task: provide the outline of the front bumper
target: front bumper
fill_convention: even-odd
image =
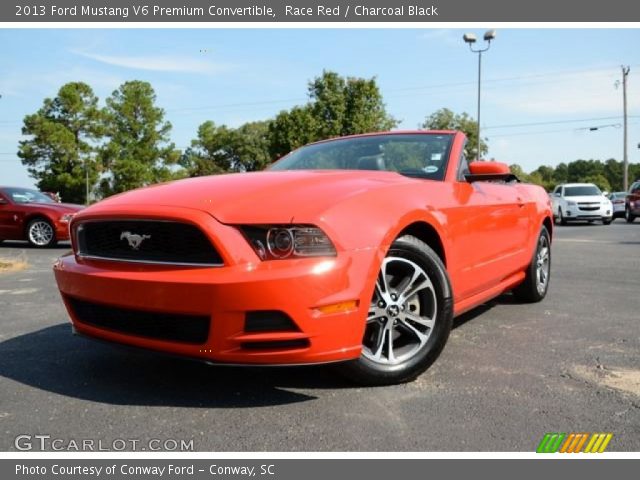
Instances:
[[[186,267],[131,264],[78,258],[71,254],[61,257],[54,266],[55,277],[75,330],[81,334],[113,342],[219,363],[248,364],[302,364],[332,362],[357,358],[360,353],[366,318],[377,272],[378,252],[372,248],[348,252],[340,252],[337,257],[242,263],[220,267]],[[144,336],[96,325],[80,317],[74,307],[74,300],[109,307],[180,316],[206,316],[210,324],[205,342],[196,344]],[[247,312],[280,311],[291,318],[297,329],[285,331],[246,331],[245,324]],[[318,308],[330,305],[346,305],[348,307],[322,310]],[[214,229],[229,229],[233,228],[218,224]]]
[[[596,210],[584,210],[576,206],[571,206],[566,208],[566,211],[563,211],[563,214],[566,220],[595,220],[608,219],[612,218],[613,214],[613,207],[602,207]]]
[[[67,241],[70,239],[69,230],[69,222],[57,221],[55,223],[55,228],[56,240],[61,241]]]

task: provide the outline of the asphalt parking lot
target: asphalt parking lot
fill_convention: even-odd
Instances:
[[[395,387],[363,388],[348,384],[327,367],[249,369],[216,367],[148,353],[126,350],[72,336],[64,308],[58,296],[51,269],[54,259],[70,247],[36,250],[18,242],[0,244],[0,258],[22,258],[29,263],[25,270],[0,274],[0,451],[14,450],[15,436],[42,434],[66,440],[101,439],[109,446],[114,439],[139,439],[143,444],[150,439],[193,439],[197,451],[534,451],[545,432],[613,432],[608,451],[640,451],[640,221],[629,225],[618,219],[611,226],[579,225],[555,228],[550,291],[543,303],[530,305],[516,304],[508,294],[457,319],[449,341],[440,359],[415,382]]]

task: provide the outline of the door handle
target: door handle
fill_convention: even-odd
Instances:
[[[525,203],[525,201],[521,198],[523,197],[517,197],[517,202],[519,207],[524,207]]]

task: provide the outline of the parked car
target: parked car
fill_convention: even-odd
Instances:
[[[640,216],[640,180],[636,180],[631,186],[625,200],[625,218],[628,223],[632,223],[636,217]]]
[[[69,223],[74,214],[81,210],[84,206],[69,204],[59,203],[43,193],[33,189],[14,187],[0,187],[0,242],[7,240],[26,240],[35,247],[47,247],[55,245],[59,241],[69,240]]]
[[[54,267],[55,277],[77,334],[194,358],[212,363],[251,364],[308,364],[345,361],[341,369],[354,380],[368,384],[389,384],[413,380],[437,358],[447,341],[453,318],[510,289],[521,301],[536,302],[546,297],[550,276],[552,220],[551,203],[542,187],[518,183],[505,164],[494,162],[467,163],[464,156],[465,135],[454,130],[380,133],[339,138],[307,145],[285,156],[266,171],[195,178],[140,189],[106,199],[79,213],[71,222],[73,252],[61,257]]]
[[[625,218],[625,203],[627,192],[621,191],[623,192],[614,192],[609,194],[608,197],[612,204],[613,210],[613,218]]]
[[[556,186],[552,193],[553,213],[556,222],[565,225],[570,221],[601,221],[605,225],[609,225],[613,219],[613,207],[612,203],[600,190],[596,185],[589,183],[569,183]]]

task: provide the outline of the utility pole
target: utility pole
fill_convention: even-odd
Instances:
[[[623,190],[628,191],[628,168],[627,133],[627,78],[629,74],[630,66],[621,66],[622,72],[623,100],[623,173]]]

